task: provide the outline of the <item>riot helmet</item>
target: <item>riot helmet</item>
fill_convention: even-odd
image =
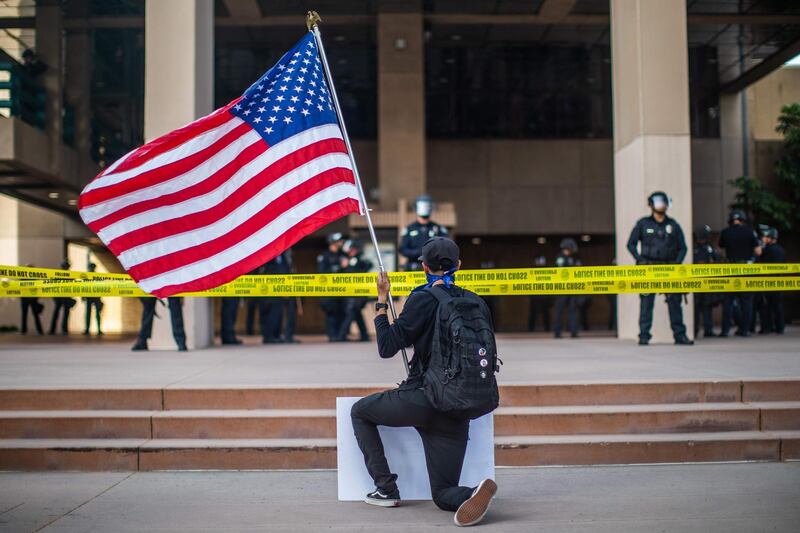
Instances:
[[[573,254],[578,251],[578,247],[577,242],[572,238],[568,237],[563,239],[562,239],[559,245],[560,249],[564,250],[568,250]]]
[[[697,241],[704,242],[709,240],[712,232],[711,226],[707,225],[701,225],[696,228],[695,233],[695,237]]]
[[[671,206],[671,200],[664,191],[655,191],[648,196],[648,206],[652,208],[655,212],[663,213],[667,211]]]
[[[741,223],[746,223],[747,219],[746,215],[743,210],[739,209],[735,209],[730,212],[728,219],[728,224],[734,224],[737,220]]]
[[[340,232],[336,232],[329,234],[326,239],[327,244],[331,245],[344,239],[343,234]]]

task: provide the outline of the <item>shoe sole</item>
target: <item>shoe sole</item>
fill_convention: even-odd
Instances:
[[[475,525],[483,519],[489,508],[491,502],[497,491],[497,485],[492,479],[485,479],[478,487],[474,494],[459,507],[454,516],[454,525],[464,527]]]
[[[364,501],[364,502],[371,505],[383,507],[395,507],[399,506],[400,500],[375,500],[367,498]]]

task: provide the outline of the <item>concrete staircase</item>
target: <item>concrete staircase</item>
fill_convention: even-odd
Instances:
[[[257,389],[162,389],[0,390],[0,470],[149,470],[334,468],[336,464],[335,398],[339,396],[363,396],[379,389],[367,387],[280,387]],[[500,465],[565,465],[761,460],[765,461],[800,460],[800,380],[517,385],[502,386],[502,405],[495,413],[496,464]]]

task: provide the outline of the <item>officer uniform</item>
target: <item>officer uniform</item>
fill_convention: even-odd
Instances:
[[[49,333],[51,335],[55,334],[60,313],[61,315],[61,321],[60,328],[63,335],[68,335],[68,325],[70,309],[76,305],[76,300],[69,297],[55,297],[53,300],[55,305],[51,318]],[[70,267],[69,262],[65,261],[61,263],[60,268],[67,271]]]
[[[440,236],[448,238],[448,232],[446,228],[430,220],[434,205],[432,197],[424,193],[415,199],[415,209],[418,219],[406,227],[403,232],[399,249],[399,253],[406,258],[405,271],[417,271],[422,270],[422,265],[419,259],[422,253],[422,247],[429,239]]]
[[[223,297],[221,304],[221,327],[220,335],[222,344],[231,345],[241,344],[243,342],[235,336],[235,327],[239,306],[240,298],[236,297]]]
[[[262,343],[276,343],[283,342],[281,335],[282,318],[285,298],[273,297],[260,299],[259,306],[259,311],[262,339]],[[283,252],[264,265],[265,274],[270,275],[285,275],[290,273],[290,269],[286,256],[286,252]]]
[[[714,306],[719,303],[719,295],[712,293],[696,293],[694,296],[695,320],[694,330],[696,338],[702,322],[704,333],[704,337],[711,337],[715,336],[713,329],[712,311]],[[705,226],[697,231],[697,242],[694,248],[693,256],[695,264],[707,264],[719,262],[720,258],[716,249],[707,241],[711,231],[709,226]]]
[[[727,261],[735,263],[752,263],[755,258],[755,249],[761,245],[754,230],[744,222],[746,218],[743,212],[736,210],[729,215],[729,227],[722,231],[719,240],[719,246],[724,249]],[[727,337],[733,322],[737,324],[737,336],[749,337],[753,311],[753,293],[726,293],[724,300],[721,337]],[[735,224],[736,219],[743,223]]]
[[[407,226],[403,232],[400,247],[400,254],[407,259],[405,266],[405,271],[417,271],[422,270],[422,265],[419,259],[422,252],[422,246],[431,238],[440,236],[444,237],[448,237],[448,231],[445,227],[429,220],[423,224],[416,220]]]
[[[345,299],[344,319],[340,327],[337,340],[342,341],[346,341],[352,323],[355,322],[358,328],[360,336],[360,341],[364,342],[369,341],[369,335],[362,314],[362,309],[369,299],[362,297],[349,297]],[[347,260],[347,265],[343,268],[342,272],[347,273],[362,273],[369,272],[372,267],[372,262],[362,257],[361,244],[349,241],[344,245],[344,251],[353,250],[353,254]]]
[[[770,291],[765,294],[765,303],[761,333],[769,333],[774,332],[780,334],[784,334],[785,324],[783,305],[783,293],[779,291]],[[775,241],[764,247],[762,254],[760,258],[760,262],[769,263],[784,263],[786,259],[785,249],[781,245],[777,243],[778,233],[776,229],[771,228],[768,236]]]
[[[142,302],[143,308],[140,331],[136,343],[133,347],[134,351],[148,350],[147,340],[151,337],[152,331],[153,319],[156,313],[156,305],[159,300],[154,297],[144,297],[139,299]],[[167,297],[173,336],[178,347],[179,351],[187,351],[186,342],[186,337],[183,320],[182,309],[182,297]]]
[[[564,311],[567,310],[567,321],[571,336],[574,338],[578,336],[577,301],[575,295],[559,295],[555,297],[554,321],[553,328],[555,338],[561,338],[563,325]],[[561,244],[562,250],[556,258],[555,263],[556,268],[577,266],[577,261],[573,255],[568,255],[564,253],[564,248],[571,248],[573,252],[577,250],[577,246],[572,239],[564,239]]]
[[[672,218],[664,214],[663,222],[658,222],[653,215],[641,218],[632,230],[627,244],[627,248],[638,264],[681,264],[688,252],[683,232],[679,224]],[[665,295],[669,313],[671,327],[676,343],[685,344],[691,343],[686,336],[686,328],[683,322],[681,303],[684,295],[674,293]],[[641,344],[647,344],[651,338],[652,316],[655,298],[655,294],[640,294],[640,316],[639,321],[640,331],[639,338]],[[641,252],[637,247],[641,242]]]
[[[334,341],[338,339],[345,312],[344,301],[342,298],[320,298],[320,306],[325,314],[325,327],[327,336],[330,341]],[[327,274],[338,273],[341,269],[341,262],[342,254],[338,251],[333,251],[329,248],[317,256],[317,272]],[[328,238],[328,245],[341,239],[341,234],[334,234]],[[337,236],[339,239],[330,240]]]
[[[28,310],[30,309],[31,313],[33,316],[36,329],[39,335],[43,334],[43,329],[41,323],[40,316],[43,309],[43,304],[39,303],[38,298],[34,297],[20,297],[21,305],[21,311],[22,315],[21,320],[21,333],[26,335],[27,331]]]

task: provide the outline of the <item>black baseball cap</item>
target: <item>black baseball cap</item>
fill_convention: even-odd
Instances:
[[[458,265],[460,252],[456,243],[450,239],[443,237],[434,237],[425,242],[422,248],[422,254],[418,259],[422,261],[433,271],[444,270],[449,270]]]

